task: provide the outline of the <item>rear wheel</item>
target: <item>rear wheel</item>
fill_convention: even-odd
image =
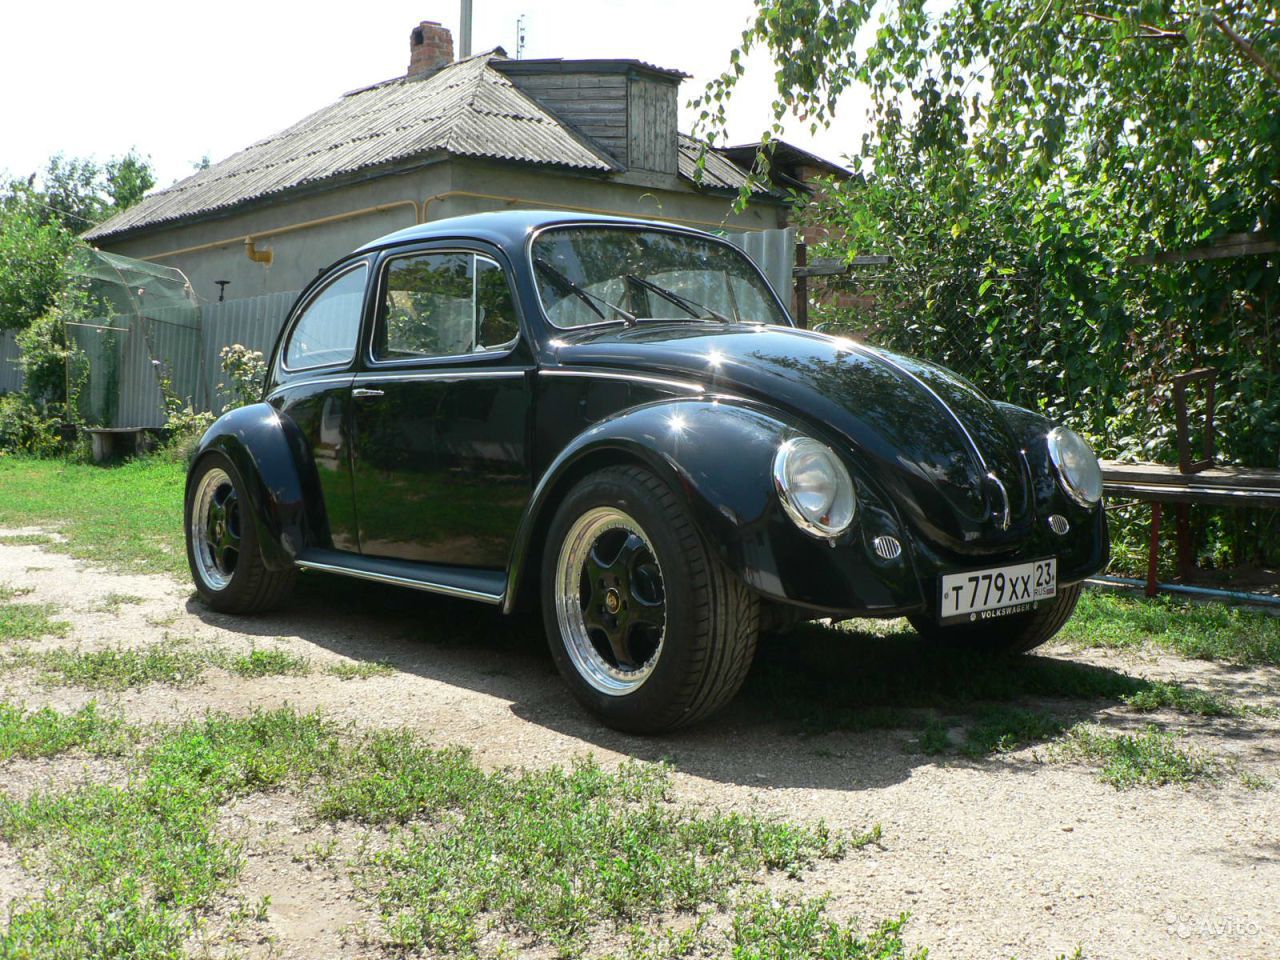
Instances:
[[[196,467],[189,484],[185,508],[185,524],[188,562],[196,588],[202,599],[213,609],[231,613],[249,613],[263,611],[279,603],[293,586],[294,570],[270,571],[263,564],[250,506],[243,495],[244,483],[233,463],[221,453],[212,453],[205,456]]]
[[[948,626],[942,626],[924,617],[908,617],[909,622],[924,639],[942,644],[988,653],[1025,653],[1049,641],[1064,626],[1076,607],[1083,585],[1079,583],[1059,588],[1055,597],[1047,601],[1041,601],[1035,610],[994,620]]]
[[[724,568],[703,542],[683,504],[661,480],[641,467],[612,467],[588,476],[570,491],[551,522],[543,560],[542,581],[543,614],[552,655],[575,697],[610,727],[630,732],[655,733],[694,723],[723,706],[739,689],[756,650],[759,608],[757,598]]]

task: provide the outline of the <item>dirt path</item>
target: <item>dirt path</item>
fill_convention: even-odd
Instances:
[[[117,707],[132,721],[173,720],[214,709],[235,712],[287,704],[367,726],[408,726],[441,743],[466,745],[487,766],[556,764],[590,752],[606,765],[631,757],[674,762],[676,790],[691,801],[800,819],[819,818],[842,830],[882,825],[883,844],[817,868],[803,879],[806,893],[830,893],[833,915],[875,920],[909,910],[908,938],[938,958],[1048,958],[1080,948],[1088,958],[1271,958],[1280,943],[1280,790],[1248,789],[1233,775],[1214,785],[1117,791],[1084,765],[1045,762],[1044,744],[990,760],[939,760],[914,750],[907,731],[838,732],[804,738],[742,696],[720,718],[691,732],[660,739],[631,738],[604,729],[572,704],[531,626],[503,621],[487,608],[312,576],[285,611],[251,621],[214,615],[192,600],[189,586],[158,577],[115,576],[34,546],[0,546],[0,583],[32,590],[23,600],[55,604],[72,626],[67,637],[39,641],[88,649],[190,639],[231,652],[274,647],[310,658],[312,674],[247,680],[213,669],[202,684],[182,689],[160,686],[107,694],[43,685],[30,672],[0,674],[4,700],[67,709],[92,699]],[[279,957],[366,956],[368,950],[347,934],[364,916],[349,882],[317,879],[298,859],[298,849],[326,834],[283,798],[265,794],[227,816],[248,838],[244,896],[272,896],[265,923]],[[1176,677],[1253,703],[1280,704],[1280,670],[1249,670],[1176,659],[1073,653],[1056,647],[1046,654],[1154,677]],[[1212,721],[1160,715],[1188,732],[1189,741],[1262,777],[1280,777],[1280,721],[1261,719]],[[385,660],[395,668],[390,675],[348,681],[323,672],[334,663]],[[48,777],[48,768],[0,767],[0,787],[20,791],[29,776]],[[1147,722],[1117,708],[1097,708],[1091,718],[1116,726]],[[16,867],[0,849],[0,902],[10,892]],[[788,670],[786,656],[770,658],[768,670]]]

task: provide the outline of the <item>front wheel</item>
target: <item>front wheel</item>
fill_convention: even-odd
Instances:
[[[705,545],[685,507],[667,485],[644,468],[620,465],[589,475],[570,491],[558,509],[548,532],[541,576],[543,615],[553,658],[575,697],[607,725],[626,732],[656,733],[695,723],[726,704],[741,686],[754,655],[758,632],[759,600],[724,567]]]
[[[1049,641],[1064,626],[1076,607],[1083,585],[1079,583],[1060,588],[1054,598],[1040,602],[1036,610],[995,620],[947,626],[943,626],[923,617],[908,617],[909,622],[924,639],[953,647],[997,654],[1016,654],[1025,653]]]
[[[234,464],[221,453],[209,453],[197,464],[189,482],[184,514],[188,562],[197,592],[212,609],[230,613],[249,613],[263,611],[277,604],[293,586],[294,570],[270,571],[263,563],[249,503],[243,494],[244,482]]]

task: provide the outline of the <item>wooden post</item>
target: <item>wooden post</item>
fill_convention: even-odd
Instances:
[[[793,295],[795,303],[795,318],[799,328],[808,329],[808,275],[801,271],[794,279],[794,288]],[[807,266],[807,244],[803,241],[796,243],[795,258],[795,266],[802,268]]]
[[[1147,575],[1145,595],[1152,598],[1158,594],[1158,575],[1159,538],[1162,510],[1162,504],[1156,500],[1152,504]]]

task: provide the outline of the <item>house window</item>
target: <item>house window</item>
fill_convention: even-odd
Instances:
[[[419,254],[392,259],[388,264],[374,340],[374,358],[381,361],[452,356],[509,348],[518,335],[518,323],[508,283],[501,267],[495,261],[469,252]]]
[[[363,263],[331,281],[313,297],[293,327],[285,353],[284,366],[291,370],[348,364],[354,356],[358,340],[368,264]]]

